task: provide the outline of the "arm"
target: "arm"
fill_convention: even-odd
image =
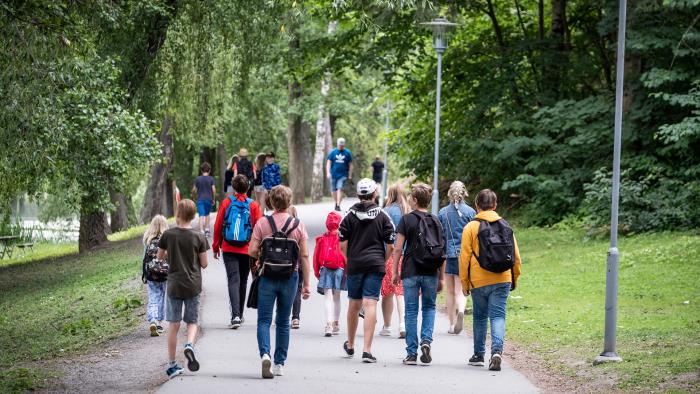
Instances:
[[[167,259],[167,252],[166,250],[159,247],[156,257],[159,260],[163,260]]]
[[[521,273],[521,258],[518,246],[517,241],[514,236],[515,259],[515,264],[513,268],[513,282],[511,286],[511,290],[515,290],[517,286],[517,282],[519,277]]]
[[[348,179],[351,180],[352,180],[352,177],[354,165],[353,166],[352,160],[349,164],[349,168]]]
[[[302,295],[303,299],[308,299],[310,296],[310,279],[309,281],[310,273],[310,267],[308,247],[307,241],[305,238],[300,245],[301,270],[302,276]]]
[[[385,261],[389,259],[393,254],[394,247],[393,243],[387,243],[385,247]]]
[[[347,253],[348,241],[341,241],[340,244],[340,248],[341,252],[347,263],[348,258],[347,257]]]
[[[223,243],[223,237],[222,230],[225,212],[230,203],[230,198],[225,198],[220,205],[216,218],[214,226],[213,243],[212,247],[213,249],[213,257],[218,260],[220,253],[220,249]]]
[[[402,233],[397,233],[396,238],[396,242],[393,248],[393,263],[394,261],[393,267],[392,278],[393,278],[392,282],[396,285],[398,285],[400,280],[399,271],[399,264],[401,256],[405,241],[405,237]]]
[[[202,269],[206,269],[208,265],[208,257],[206,252],[202,252],[204,253],[199,253],[199,262]]]
[[[331,160],[326,160],[326,174],[327,178],[331,178]]]
[[[322,239],[321,237],[317,237],[316,242],[316,246],[314,249],[313,263],[314,273],[317,279],[321,278],[320,277],[320,254],[319,252],[321,248],[320,241]]]
[[[250,242],[249,244],[249,248],[248,252],[249,256],[257,260],[259,257],[260,245],[260,241],[254,237],[253,237]]]
[[[441,267],[438,271],[438,282],[437,293],[441,292],[444,287],[445,264],[444,260],[443,263]]]
[[[464,295],[469,295],[470,291],[469,264],[471,264],[472,254],[472,232],[469,225],[467,225],[464,230],[462,235],[460,256],[459,257],[459,272],[460,278],[462,285]]]

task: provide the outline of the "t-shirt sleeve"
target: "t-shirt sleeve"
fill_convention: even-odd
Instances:
[[[335,150],[334,150],[330,152],[329,153],[327,157],[327,160],[331,160],[332,162],[333,158],[334,154],[335,154]]]
[[[203,234],[198,234],[199,240],[198,253],[203,253],[207,251],[210,247],[208,240]]]
[[[350,233],[350,224],[347,215],[341,222],[339,229],[339,240],[342,242],[347,240]]]
[[[387,214],[383,214],[383,238],[385,244],[393,244],[395,240],[395,232],[393,224]]]
[[[166,250],[167,250],[168,241],[169,237],[169,231],[165,231],[161,236],[158,247],[161,249]]]
[[[407,227],[406,220],[408,215],[405,215],[400,219],[399,224],[396,230],[396,233],[401,234],[405,236],[407,235]]]
[[[262,228],[263,220],[258,220],[254,227],[252,237],[255,240],[259,242],[262,240]]]

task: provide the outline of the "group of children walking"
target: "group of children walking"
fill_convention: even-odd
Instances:
[[[376,363],[372,345],[380,296],[384,320],[380,335],[391,335],[394,310],[398,316],[398,334],[407,342],[403,365],[430,364],[437,295],[445,286],[450,335],[462,332],[466,296],[471,295],[473,302],[474,355],[469,359],[469,365],[484,365],[487,324],[491,320],[491,356],[488,369],[500,370],[505,329],[505,306],[509,292],[514,289],[520,274],[520,256],[511,228],[496,212],[497,198],[491,190],[481,190],[475,200],[476,211],[466,204],[467,190],[461,182],[453,182],[448,193],[450,203],[435,215],[428,212],[433,188],[421,182],[413,185],[407,197],[400,185],[390,186],[385,208],[377,206],[378,184],[369,178],[357,182],[358,203],[352,206],[344,217],[334,211],[326,216],[326,232],[317,237],[312,262],[308,250],[308,232],[291,207],[292,191],[287,186],[266,184],[265,168],[278,173],[273,155],[265,154],[265,167],[249,165],[244,149],[229,164],[232,175],[226,198],[220,203],[213,230],[213,255],[216,260],[223,256],[229,290],[230,328],[237,329],[243,324],[248,275],[254,273],[247,305],[258,308],[257,335],[263,378],[282,376],[288,352],[290,328],[299,328],[298,303],[310,296],[309,278],[312,271],[318,280],[317,290],[324,298],[325,322],[324,337],[340,335],[341,291],[348,292],[347,339],[342,345],[345,356],[354,357],[356,347],[362,346],[362,362]],[[215,184],[206,178],[211,167],[202,164],[202,176],[196,180],[198,203],[184,199],[178,204],[176,216],[177,226],[169,230],[163,216],[155,217],[144,237],[144,277],[149,287],[148,319],[151,335],[156,336],[164,331],[163,320],[169,321],[168,346],[170,361],[167,371],[169,378],[178,375],[184,370],[175,362],[177,331],[182,320],[187,324],[187,341],[184,352],[190,371],[199,369],[193,345],[197,330],[199,295],[201,291],[201,269],[208,267],[206,252],[210,246],[205,235],[208,225],[202,222],[205,231],[195,231],[189,228],[197,210],[205,216],[215,193]],[[265,192],[262,201],[250,199],[257,178],[262,178]],[[276,305],[276,345],[271,356],[270,329]],[[357,346],[355,339],[361,316],[364,332],[363,343]],[[167,281],[152,273],[166,265]],[[199,202],[201,196],[212,199],[210,204]],[[266,217],[264,207],[272,212]],[[418,314],[422,317],[418,328]]]

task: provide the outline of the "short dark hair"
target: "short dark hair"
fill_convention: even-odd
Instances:
[[[424,183],[417,183],[412,186],[411,192],[411,196],[415,199],[417,204],[419,208],[426,208],[429,206],[432,194],[432,188],[428,185]]]
[[[205,162],[201,164],[200,169],[202,173],[210,173],[211,171],[211,165],[207,162]]]
[[[377,192],[376,189],[373,193],[365,195],[362,195],[358,194],[357,196],[360,201],[372,201],[376,200],[377,196]]]
[[[275,158],[275,153],[271,151],[272,152],[268,152],[266,156],[266,157],[271,158]]]
[[[250,183],[248,179],[245,175],[241,174],[237,174],[232,180],[232,186],[234,190],[235,191],[240,194],[246,193],[249,189],[250,185]]]
[[[497,201],[497,197],[496,193],[489,189],[482,189],[477,195],[475,199],[475,203],[480,210],[492,210],[496,207]]]

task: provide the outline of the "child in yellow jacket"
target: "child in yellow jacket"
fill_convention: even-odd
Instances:
[[[512,269],[497,274],[481,267],[475,256],[480,256],[479,243],[477,237],[481,221],[496,222],[503,219],[495,212],[497,204],[497,196],[493,191],[486,189],[479,192],[475,200],[477,211],[476,220],[469,222],[463,231],[459,261],[459,268],[460,278],[465,296],[471,294],[473,305],[474,354],[469,361],[469,365],[484,366],[485,345],[488,322],[489,318],[491,322],[491,357],[489,365],[490,370],[499,371],[501,364],[505,331],[505,316],[507,299],[511,290],[515,289],[521,270],[521,261],[518,247],[514,237],[515,262]]]

